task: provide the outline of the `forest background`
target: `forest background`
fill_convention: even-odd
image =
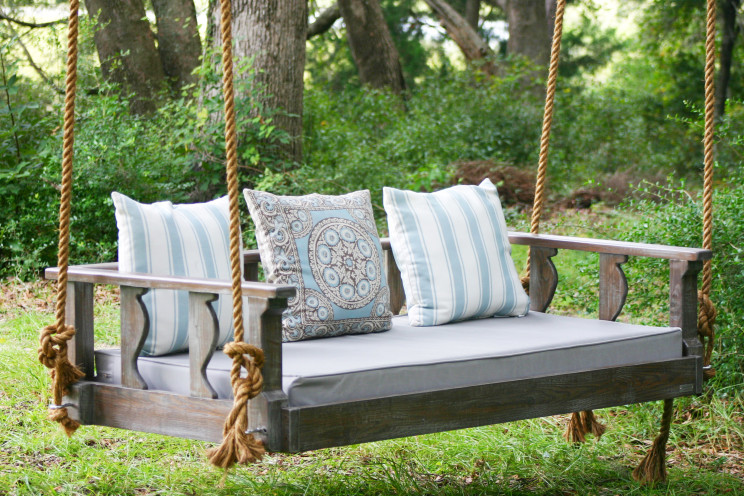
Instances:
[[[511,226],[523,228],[533,189],[555,0],[326,0],[237,0],[233,1],[241,185],[285,194],[334,193],[370,188],[384,235],[381,186],[428,191],[490,175],[498,184]],[[700,206],[705,1],[701,0],[633,0],[622,2],[576,0],[568,2],[549,164],[550,229],[575,232],[578,221],[584,234],[689,246],[701,245]],[[71,256],[74,264],[116,259],[116,227],[110,193],[114,189],[146,203],[166,199],[176,203],[207,200],[224,194],[224,158],[219,67],[218,2],[187,0],[84,0],[82,14],[75,153],[75,184]],[[37,279],[43,267],[55,264],[66,24],[66,5],[56,0],[6,0],[0,8],[0,224],[0,278]],[[740,390],[744,381],[742,320],[744,285],[744,186],[744,45],[741,34],[744,16],[741,0],[719,0],[716,81],[716,218],[713,298],[719,306],[718,379],[721,391]],[[663,268],[650,262],[639,271],[647,279],[665,280]],[[641,295],[636,309],[658,299],[664,288]],[[596,270],[591,262],[580,262],[578,269],[589,280]],[[576,207],[597,215],[579,221],[569,215]],[[574,311],[584,300],[567,297]],[[245,224],[246,242],[252,243],[251,225]]]

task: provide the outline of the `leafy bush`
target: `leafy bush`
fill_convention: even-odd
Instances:
[[[440,79],[428,79],[415,88],[405,102],[390,94],[364,90],[347,90],[338,95],[323,89],[307,91],[305,102],[305,166],[295,172],[286,189],[296,192],[335,192],[371,189],[374,202],[380,207],[382,186],[389,186],[419,190],[430,190],[451,181],[452,164],[461,160],[491,159],[500,162],[526,164],[535,156],[540,122],[539,103],[534,96],[518,89],[519,74],[515,72],[511,77],[486,81],[478,75],[463,73]]]
[[[191,98],[188,88],[180,98],[166,102],[151,116],[130,115],[127,95],[120,95],[116,88],[104,85],[97,95],[80,94],[76,106],[76,130],[71,238],[71,263],[115,260],[117,232],[110,192],[116,190],[143,202],[167,200],[178,202],[205,200],[224,193],[224,125],[221,120],[222,99],[220,91],[207,90],[201,101]],[[61,102],[54,102],[52,112],[30,123],[36,132],[21,136],[21,142],[28,145],[19,152],[9,146],[0,148],[0,192],[11,207],[0,211],[0,275],[31,277],[44,267],[56,264],[57,220],[61,154]],[[235,71],[246,76],[237,82],[236,95],[237,124],[240,134],[238,154],[242,184],[250,185],[255,181],[258,161],[278,169],[284,165],[272,156],[279,142],[288,138],[271,125],[271,111],[256,106],[260,89],[253,88],[251,73],[246,65]],[[202,74],[206,85],[219,85],[219,74],[205,67]],[[34,84],[27,81],[19,81],[31,95]]]

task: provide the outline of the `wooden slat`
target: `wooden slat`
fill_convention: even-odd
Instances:
[[[626,300],[628,292],[628,286],[626,277],[621,265],[627,262],[629,256],[604,253],[600,253],[599,308],[599,318],[602,320],[615,321],[621,312]]]
[[[141,297],[150,290],[136,287],[122,286],[120,295],[121,301],[121,376],[122,384],[127,387],[142,389],[147,389],[147,385],[139,371],[137,361],[146,339],[149,329],[149,316]]]
[[[195,397],[206,398],[218,398],[217,394],[207,378],[207,367],[213,355],[218,342],[219,332],[219,325],[217,316],[211,304],[219,298],[217,294],[197,293],[190,292],[189,297],[189,315],[188,328],[189,350],[190,394]]]
[[[175,276],[165,276],[137,273],[125,273],[111,270],[91,268],[84,266],[71,266],[68,271],[69,281],[128,286],[145,288],[181,290],[221,294],[231,294],[232,290],[230,281],[191,278]],[[270,298],[289,298],[295,295],[295,287],[288,285],[278,285],[260,282],[243,282],[242,287],[243,295]],[[48,279],[58,279],[58,268],[47,268],[44,275]]]
[[[523,233],[517,232],[509,232],[509,239],[512,244],[527,245],[534,247],[548,247],[560,249],[568,249],[601,253],[609,253],[621,255],[640,256],[655,258],[663,258],[675,260],[686,260],[690,261],[711,259],[712,251],[697,248],[677,247],[653,244],[626,242],[588,238]]]
[[[131,389],[120,386],[86,381],[73,385],[70,395],[65,397],[64,402],[77,405],[68,409],[70,416],[84,424],[92,424],[192,439],[215,442],[221,441],[223,423],[232,405],[231,400],[217,400],[185,396],[163,391]]]
[[[531,247],[530,252],[530,308],[532,311],[545,312],[550,304],[555,293],[558,281],[557,271],[551,258],[557,254],[556,248],[535,247]]]
[[[75,335],[68,345],[68,357],[71,363],[76,364],[80,370],[84,372],[87,379],[91,379],[95,376],[94,357],[94,285],[87,283],[70,282],[67,286],[68,298],[66,304],[66,324],[74,327]]]
[[[390,397],[315,407],[288,408],[286,416],[289,434],[287,450],[293,452],[471,427],[572,412],[670,398],[692,394],[695,382],[695,374],[701,363],[700,357],[688,357],[654,363],[596,370],[448,390]]]

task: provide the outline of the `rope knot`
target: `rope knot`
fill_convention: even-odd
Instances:
[[[714,333],[713,329],[717,315],[717,311],[714,304],[710,299],[709,296],[701,291],[698,291],[698,302],[699,306],[698,319],[698,333],[706,337],[712,337]]]
[[[717,311],[713,303],[705,291],[698,291],[698,335],[704,347],[703,364],[706,368],[704,371],[704,377],[707,381],[716,375],[715,369],[709,367],[711,363],[715,339],[714,325],[717,317]]]
[[[240,341],[233,341],[224,346],[223,351],[234,361],[231,370],[231,382],[234,398],[234,406],[225,422],[223,430],[223,441],[219,447],[208,450],[208,456],[212,464],[218,467],[227,468],[237,462],[243,464],[260,460],[265,452],[263,443],[246,433],[247,425],[247,401],[259,395],[263,387],[263,377],[261,371],[264,361],[264,354],[261,349],[253,345]],[[243,378],[240,371],[244,368],[248,372]]]

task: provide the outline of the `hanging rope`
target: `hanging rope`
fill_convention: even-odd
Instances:
[[[673,399],[666,399],[664,402],[660,433],[654,441],[651,448],[639,465],[633,472],[632,475],[635,480],[642,483],[651,483],[664,482],[667,476],[666,471],[666,445],[669,437],[673,414]]]
[[[67,282],[68,278],[70,221],[74,143],[74,111],[77,75],[78,31],[78,20],[79,0],[70,0],[65,103],[63,131],[62,183],[59,216],[58,264],[59,270],[55,315],[55,323],[42,329],[40,333],[40,347],[38,351],[38,360],[49,369],[53,382],[52,389],[53,403],[50,407],[49,418],[60,423],[68,437],[79,427],[79,423],[69,418],[67,409],[61,406],[63,396],[68,393],[68,387],[85,375],[68,359],[67,343],[75,334],[74,327],[66,325]]]
[[[216,466],[227,469],[236,463],[246,464],[260,460],[265,452],[262,443],[246,432],[248,427],[247,402],[261,392],[263,384],[261,371],[264,361],[263,350],[244,342],[240,240],[240,225],[238,204],[237,148],[233,79],[231,15],[231,0],[220,0],[224,107],[225,119],[226,165],[230,218],[230,256],[232,281],[234,341],[225,346],[224,351],[233,361],[231,372],[231,382],[234,398],[233,407],[224,424],[223,431],[223,440],[219,447],[208,450],[207,454],[211,463]],[[247,371],[246,377],[241,377],[242,368]]]
[[[538,167],[530,230],[533,235],[539,233],[539,226],[543,208],[545,193],[545,186],[547,170],[549,145],[551,131],[554,112],[554,104],[561,46],[565,0],[557,0],[549,69],[546,92],[546,96],[540,146]],[[524,288],[529,294],[529,284],[531,267],[528,253],[525,275],[520,279]]]
[[[564,14],[566,4],[565,0],[557,0],[549,69],[546,91],[546,97],[540,145],[538,168],[530,229],[531,234],[538,234],[545,197],[545,186],[547,171],[550,138],[554,113],[554,106],[561,46]],[[591,433],[598,438],[603,434],[606,428],[603,424],[599,423],[591,409],[583,412],[573,412],[564,436],[569,442],[585,442],[586,434]],[[529,286],[531,267],[528,253],[526,271],[521,280],[524,289],[529,293]]]
[[[713,245],[712,241],[713,213],[712,203],[714,158],[713,153],[715,93],[714,88],[716,17],[716,10],[715,0],[707,0],[706,46],[705,83],[705,118],[704,141],[704,181],[703,204],[703,248],[711,250]],[[704,375],[708,379],[715,375],[715,370],[710,367],[715,336],[714,328],[717,312],[713,303],[709,298],[712,284],[712,260],[705,260],[703,268],[703,274],[702,287],[698,294],[699,305],[698,324],[699,337],[705,348],[703,360],[705,368]]]
[[[704,160],[703,229],[703,248],[712,250],[712,198],[714,111],[714,84],[716,9],[715,0],[707,0],[706,23],[705,101]],[[653,483],[666,481],[666,446],[669,436],[673,415],[673,400],[669,399],[664,401],[664,408],[660,431],[647,455],[633,472],[634,479],[642,483]],[[702,287],[698,294],[699,303],[698,326],[698,334],[705,345],[704,366],[710,365],[714,339],[713,325],[716,317],[716,310],[709,297],[712,280],[711,260],[704,262]],[[706,368],[703,375],[707,378],[714,376],[716,372],[711,368]]]

